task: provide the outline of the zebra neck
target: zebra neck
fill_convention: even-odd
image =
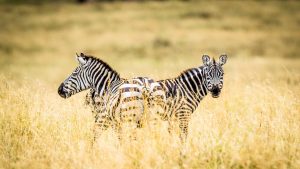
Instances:
[[[94,76],[94,78],[90,81],[92,81],[92,85],[91,85],[93,90],[95,91],[97,95],[102,96],[104,95],[106,90],[108,89],[110,85],[116,81],[119,81],[120,79],[119,75],[116,72],[108,70],[103,70],[98,73],[98,75]]]
[[[176,83],[181,90],[185,92],[182,93],[184,94],[186,98],[191,98],[192,100],[190,101],[192,101],[198,105],[203,98],[204,97],[207,95],[207,88],[205,80],[205,71],[203,66],[196,68],[192,68],[185,71],[175,79]]]

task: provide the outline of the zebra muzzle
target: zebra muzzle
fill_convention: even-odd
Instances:
[[[63,83],[59,86],[58,90],[58,94],[63,98],[64,98],[68,97],[66,96],[66,92],[64,91],[63,86],[64,86]]]
[[[213,87],[213,89],[211,91],[212,97],[215,98],[219,97],[219,95],[221,91],[218,87]]]

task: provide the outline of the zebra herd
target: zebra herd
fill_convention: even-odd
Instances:
[[[130,79],[121,78],[119,74],[106,63],[97,58],[80,53],[77,57],[79,65],[65,81],[58,87],[58,92],[61,97],[66,98],[87,89],[91,89],[86,98],[86,102],[91,106],[95,117],[95,125],[94,129],[95,135],[95,140],[106,128],[113,127],[119,135],[124,127],[128,127],[134,130],[142,126],[145,120],[150,121],[164,120],[169,122],[169,128],[172,128],[173,121],[176,121],[180,129],[180,139],[185,142],[188,132],[188,127],[191,116],[201,101],[209,92],[214,98],[218,97],[223,86],[223,77],[224,73],[222,66],[226,63],[227,55],[221,55],[218,62],[206,55],[202,56],[203,65],[198,67],[186,70],[177,77],[163,80],[156,81],[147,77],[138,77]]]

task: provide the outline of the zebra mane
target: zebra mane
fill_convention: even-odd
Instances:
[[[194,69],[196,68],[190,68],[188,69],[187,69],[183,71],[179,74],[180,75],[176,77],[180,77],[184,75]],[[211,64],[215,66],[216,65],[216,61],[215,58],[212,58]],[[203,67],[202,65],[201,67]]]
[[[173,78],[169,78],[161,80],[159,80],[159,82],[167,80],[177,79],[183,76],[189,72],[197,68],[190,68],[188,69],[187,69],[183,71],[177,76]]]
[[[195,69],[198,69],[196,68],[191,68],[187,69],[181,72],[176,78],[182,77],[183,76],[189,72]],[[201,65],[201,67],[202,67],[202,66]]]
[[[94,60],[98,62],[102,65],[107,69],[115,74],[119,77],[120,77],[119,73],[116,71],[108,64],[102,60],[93,56],[89,55],[84,55],[86,58]]]
[[[188,69],[187,69],[183,71],[179,74],[180,75],[176,77],[180,77],[194,69],[195,68],[190,68]]]

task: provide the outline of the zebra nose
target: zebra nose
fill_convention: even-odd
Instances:
[[[64,93],[63,86],[64,86],[63,83],[59,86],[58,91],[58,93],[61,97],[66,98],[65,91]]]
[[[219,93],[220,92],[220,88],[217,86],[213,86],[212,91],[214,93]]]

